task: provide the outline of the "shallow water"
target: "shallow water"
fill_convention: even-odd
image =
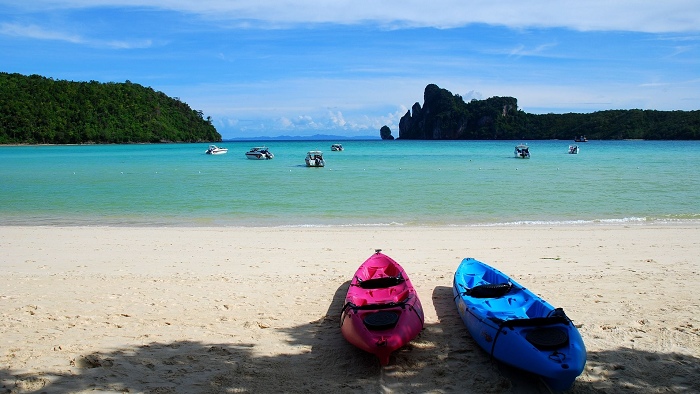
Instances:
[[[297,226],[347,225],[483,225],[537,223],[675,222],[700,220],[700,172],[695,158],[700,147],[699,141],[592,141],[580,144],[579,155],[568,154],[569,141],[342,141],[345,151],[331,152],[332,141],[225,142],[218,144],[229,149],[228,155],[204,155],[208,144],[105,145],[72,146],[0,146],[0,224],[12,225]],[[244,154],[250,147],[265,144],[276,155],[272,161],[248,160]],[[303,161],[307,150],[322,149],[327,163],[325,168],[306,168]],[[520,142],[529,143],[532,159],[515,159],[513,149]]]

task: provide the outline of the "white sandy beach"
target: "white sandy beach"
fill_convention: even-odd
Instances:
[[[325,392],[392,393],[535,393],[548,391],[534,379],[493,362],[471,339],[457,313],[451,291],[453,272],[464,257],[473,257],[497,267],[566,313],[579,327],[588,350],[587,366],[570,391],[575,393],[612,392],[700,392],[700,224],[654,225],[644,224],[535,227],[234,228],[0,227],[0,392],[17,393],[115,392],[148,393]],[[389,366],[381,368],[377,360],[348,344],[340,334],[338,319],[350,275],[377,247],[403,265],[416,288],[426,312],[425,330],[408,346],[396,352]]]

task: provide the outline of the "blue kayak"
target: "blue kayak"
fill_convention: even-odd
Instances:
[[[558,391],[567,390],[582,372],[586,362],[586,349],[578,330],[560,307],[556,308],[529,291],[495,268],[471,258],[465,258],[455,272],[453,287],[453,292],[459,314],[471,335],[478,344],[495,359],[512,366],[540,376],[550,389]]]

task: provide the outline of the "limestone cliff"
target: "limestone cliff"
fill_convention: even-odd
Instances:
[[[517,99],[510,97],[493,97],[486,100],[473,100],[466,104],[461,96],[452,93],[433,84],[428,84],[425,89],[423,107],[417,101],[412,107],[401,119],[399,125],[399,139],[451,140],[458,139],[499,139],[499,127],[506,117],[517,115]]]

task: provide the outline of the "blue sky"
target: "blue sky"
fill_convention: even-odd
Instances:
[[[700,110],[700,3],[696,0],[665,0],[661,3],[642,0],[499,0],[421,0],[305,0],[0,0],[0,71],[78,81],[123,82],[128,80],[174,96],[210,117],[223,138],[328,134],[348,136],[378,136],[380,127],[387,124],[398,137],[398,121],[416,101],[422,104],[425,85],[433,83],[467,99],[500,96],[517,97],[520,109],[532,113],[589,112],[610,109]]]

